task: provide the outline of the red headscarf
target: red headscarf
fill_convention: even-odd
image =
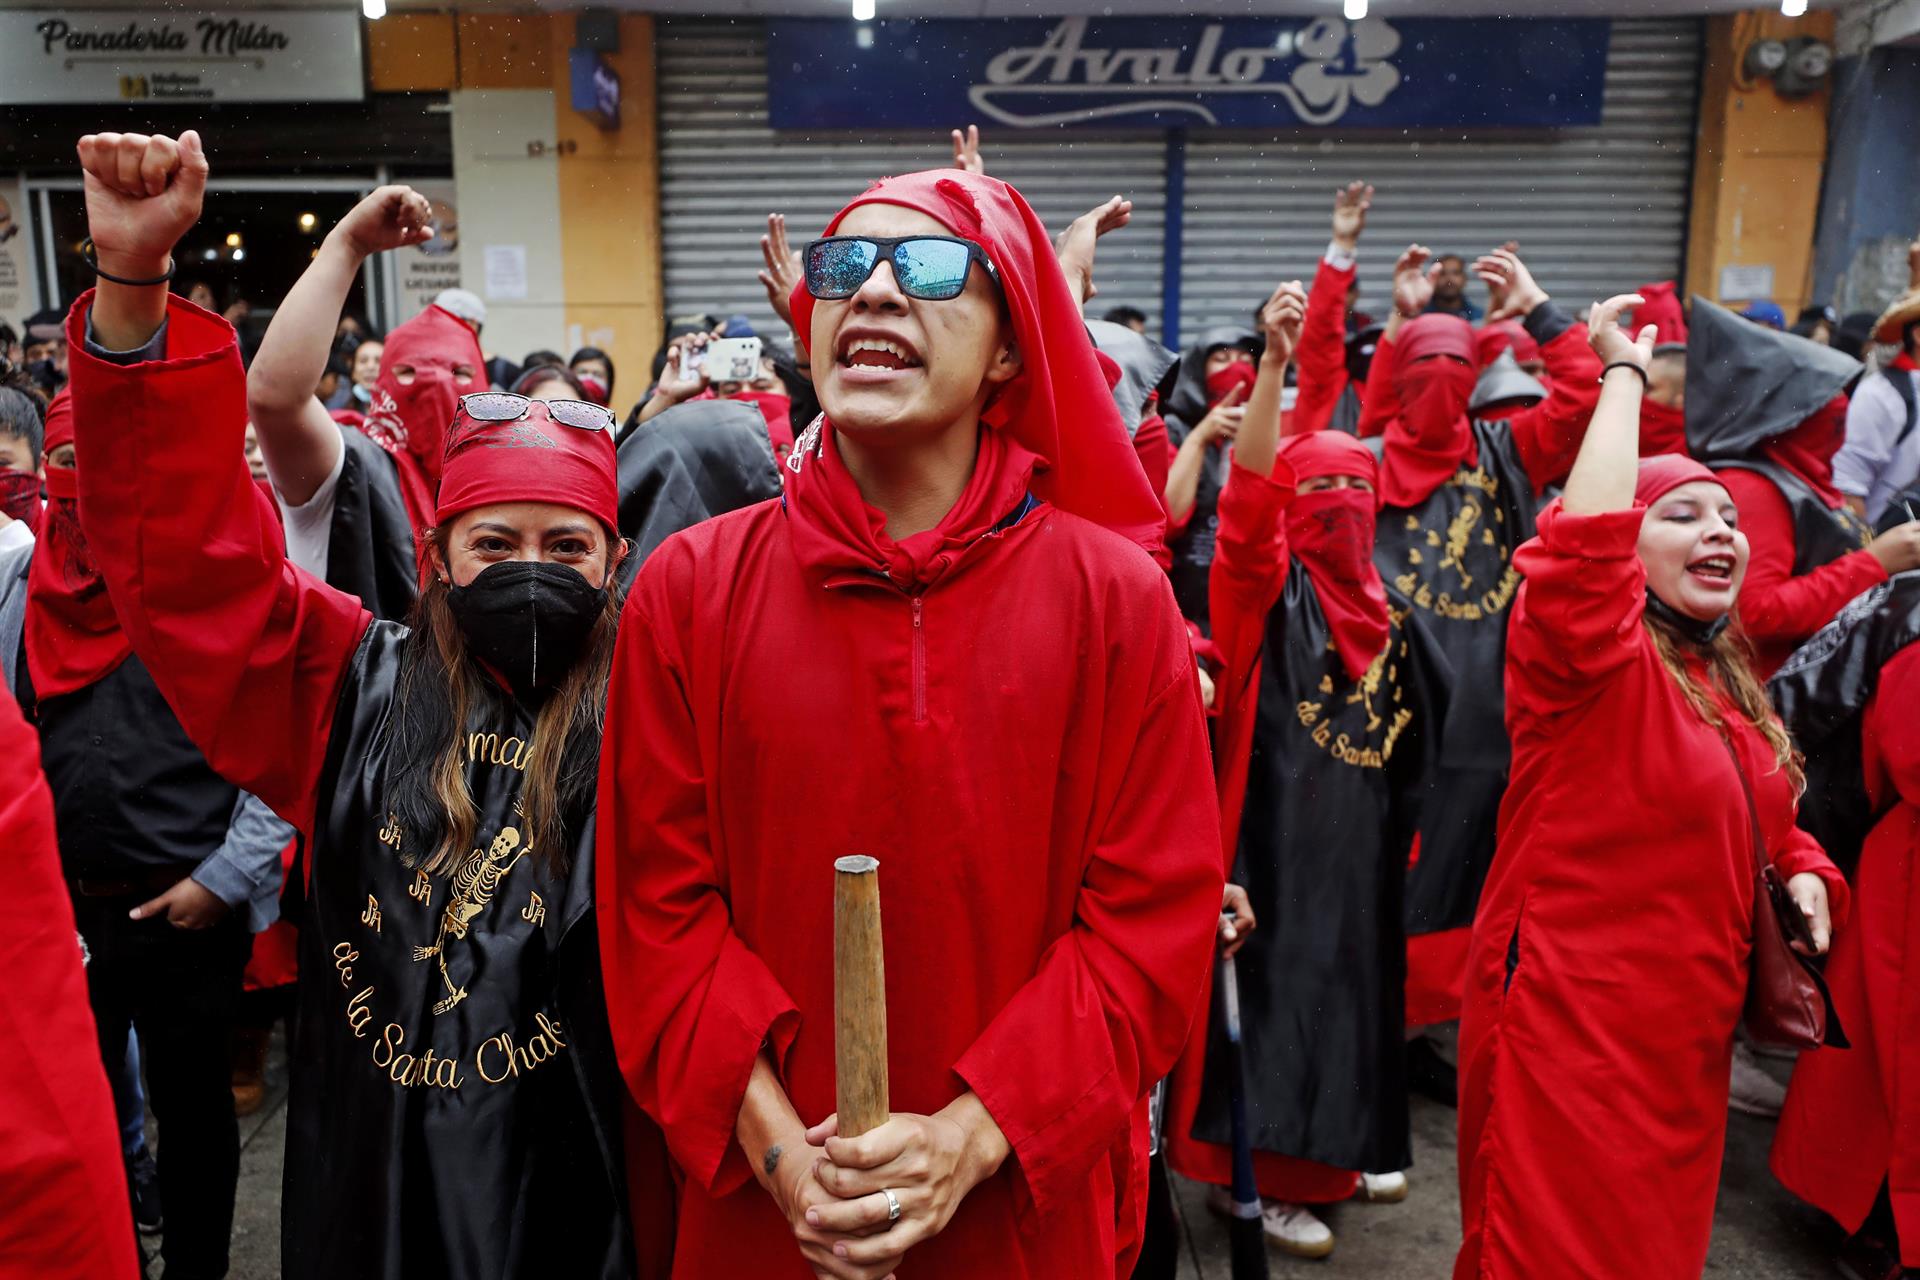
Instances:
[[[1762,456],[1794,473],[1810,485],[1829,509],[1838,509],[1844,502],[1843,496],[1832,481],[1832,460],[1844,442],[1848,400],[1843,394],[1838,395],[1792,430],[1765,442],[1760,449]]]
[[[1016,189],[999,179],[946,168],[891,178],[876,183],[828,222],[825,234],[833,234],[848,211],[863,204],[884,203],[914,209],[938,220],[957,236],[980,244],[995,267],[1022,361],[1022,371],[996,391],[983,413],[983,421],[1038,458],[1033,488],[1040,498],[1129,538],[1152,554],[1161,544],[1165,517],[1135,455],[1044,225]],[[795,332],[803,343],[810,341],[814,302],[802,279],[791,296]]]
[[[533,401],[527,418],[511,423],[473,423],[462,414],[456,420],[442,473],[435,521],[442,526],[459,514],[483,505],[513,502],[542,502],[571,507],[597,517],[614,537],[619,529],[615,450],[609,431],[584,430],[551,421],[544,402]]]
[[[1641,459],[1638,465],[1634,498],[1639,505],[1649,506],[1670,491],[1684,484],[1702,480],[1720,484],[1720,478],[1702,463],[1682,454],[1663,454]]]
[[[387,336],[363,431],[400,463],[402,491],[417,531],[433,522],[434,494],[440,482],[446,435],[461,395],[485,390],[484,357],[474,334],[465,322],[440,307],[429,305],[419,315],[392,330]],[[467,381],[456,380],[455,366],[463,366],[470,371]],[[403,383],[399,370],[411,370],[411,377]]]
[[[1465,409],[1477,378],[1474,333],[1466,321],[1456,316],[1430,312],[1408,322],[1394,339],[1395,379],[1400,406],[1399,417],[1387,426],[1379,489],[1383,506],[1411,507],[1425,500],[1462,465],[1478,457]]]
[[[1656,343],[1685,343],[1688,339],[1688,328],[1675,282],[1665,281],[1643,285],[1638,291],[1644,301],[1635,308],[1634,321],[1635,328],[1653,325],[1657,328]]]
[[[1520,322],[1512,320],[1487,322],[1475,335],[1476,367],[1484,371],[1503,351],[1512,350],[1517,362],[1537,361],[1542,358],[1539,345]]]
[[[1313,584],[1340,659],[1350,678],[1360,680],[1386,643],[1389,629],[1387,597],[1373,558],[1376,518],[1376,494],[1355,487],[1298,494],[1286,508],[1288,551],[1301,562]],[[1335,431],[1319,431],[1283,438],[1279,456],[1292,468],[1296,484],[1317,477],[1344,476],[1361,478],[1378,487],[1377,467],[1371,450],[1354,437]]]
[[[46,483],[50,500],[30,566],[25,632],[27,662],[36,697],[43,699],[77,691],[101,679],[125,661],[132,651],[115,615],[103,579],[91,557],[80,525],[77,480],[72,467],[46,466]],[[44,451],[47,455],[75,441],[71,394],[63,389],[53,400],[45,423]]]
[[[1251,361],[1237,360],[1207,375],[1205,380],[1209,407],[1220,403],[1238,387],[1249,395],[1257,379],[1257,370]]]

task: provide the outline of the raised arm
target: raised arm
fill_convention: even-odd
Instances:
[[[1549,395],[1544,401],[1514,416],[1509,423],[1518,455],[1536,491],[1560,480],[1571,466],[1599,397],[1600,363],[1588,338],[1551,301],[1510,245],[1478,259],[1473,266],[1495,301],[1489,320],[1521,317],[1529,335],[1539,344],[1549,377]]]
[[[1594,307],[1589,322],[1589,344],[1605,371],[1596,408],[1568,478],[1563,505],[1569,514],[1588,515],[1633,509],[1638,470],[1638,417],[1656,329],[1646,325],[1636,338],[1629,338],[1619,327],[1620,312],[1641,302],[1639,295],[1618,295]]]
[[[245,382],[234,332],[226,322],[169,297],[164,283],[174,246],[198,217],[207,169],[196,133],[179,140],[141,135],[88,135],[79,145],[89,225],[103,275],[97,292],[82,296],[67,320],[82,521],[121,625],[191,737],[217,772],[259,797],[294,826],[308,827],[341,677],[370,621],[358,602],[316,582],[285,561],[276,515],[252,483],[242,456]],[[164,322],[165,359],[119,364],[112,352],[137,352],[154,341]],[[107,275],[156,284],[116,284]]]
[[[1396,261],[1393,279],[1392,308],[1370,368],[1357,434],[1363,438],[1382,435],[1389,423],[1399,416],[1400,409],[1395,382],[1394,343],[1400,330],[1406,322],[1422,314],[1432,297],[1438,264],[1431,261],[1431,252],[1425,247],[1414,243]]]
[[[350,289],[367,258],[377,252],[419,243],[431,237],[431,213],[427,200],[408,187],[389,185],[366,197],[328,234],[311,263],[278,307],[247,375],[248,407],[274,487],[291,507],[306,505],[332,470],[342,451],[339,429],[314,394],[332,348],[331,340]]]
[[[1109,232],[1127,226],[1130,222],[1133,204],[1122,196],[1116,195],[1074,220],[1055,240],[1056,256],[1067,279],[1070,293],[1082,309],[1099,292],[1093,281],[1093,266],[1098,239]]]
[[[1326,428],[1349,379],[1345,355],[1346,297],[1357,271],[1357,249],[1374,192],[1374,187],[1356,182],[1336,191],[1330,243],[1316,270],[1298,345],[1298,395],[1288,434],[1301,434]]]

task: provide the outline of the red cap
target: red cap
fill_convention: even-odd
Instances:
[[[1400,329],[1394,340],[1396,357],[1401,367],[1428,356],[1452,356],[1470,365],[1475,364],[1476,352],[1474,332],[1467,321],[1457,316],[1439,313],[1427,313],[1412,319]]]
[[[572,507],[597,517],[616,537],[619,529],[615,450],[610,432],[565,426],[547,419],[544,402],[531,403],[528,417],[513,423],[473,423],[462,410],[456,415],[442,472],[435,520],[443,529],[455,515],[483,505],[513,502],[543,502]]]
[[[1681,454],[1662,454],[1640,460],[1639,464],[1634,497],[1639,504],[1650,505],[1668,492],[1684,484],[1702,480],[1721,483],[1714,472],[1700,462]]]

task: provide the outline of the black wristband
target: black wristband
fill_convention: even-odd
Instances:
[[[1632,371],[1640,378],[1644,389],[1650,384],[1646,371],[1636,364],[1626,361],[1620,361],[1605,365],[1598,381],[1603,383],[1607,374],[1616,369],[1627,369]]]
[[[89,237],[82,245],[82,256],[97,276],[101,279],[128,287],[146,287],[166,284],[174,278],[177,263],[170,254],[167,271],[163,275],[147,279],[133,279],[114,275],[101,268],[98,263],[94,244]]]

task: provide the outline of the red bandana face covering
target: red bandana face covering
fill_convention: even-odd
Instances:
[[[1845,500],[1832,481],[1832,460],[1844,441],[1848,399],[1840,394],[1792,430],[1766,443],[1761,450],[1765,457],[1793,472],[1807,482],[1830,509],[1838,509]]]
[[[1465,409],[1477,378],[1474,366],[1474,336],[1471,327],[1458,317],[1428,313],[1406,324],[1394,341],[1395,383],[1400,403],[1399,417],[1388,427],[1381,471],[1381,495],[1384,505],[1398,507],[1418,505],[1477,453]]]
[[[79,520],[77,476],[72,469],[48,466],[46,484],[50,500],[30,567],[25,636],[29,671],[37,698],[55,697],[87,687],[118,667],[130,655],[130,647],[117,621],[105,584],[91,557]],[[46,422],[45,449],[48,454],[74,440],[71,398],[63,391],[50,406]]]
[[[1640,412],[1639,451],[1641,457],[1651,457],[1663,454],[1685,454],[1687,450],[1684,427],[1685,417],[1683,408],[1660,404],[1649,399],[1643,399]]]
[[[1387,598],[1373,558],[1376,524],[1377,495],[1365,489],[1350,487],[1298,494],[1286,509],[1288,551],[1307,569],[1344,670],[1351,679],[1359,680],[1388,641],[1389,625]],[[1297,482],[1325,476],[1346,476],[1375,482],[1376,466],[1369,450],[1355,438],[1336,432],[1316,432],[1283,441],[1282,457],[1293,468]]]
[[[37,475],[30,472],[0,471],[0,513],[25,524],[29,530],[37,532],[42,509],[40,498],[41,482]]]
[[[1257,371],[1250,362],[1237,361],[1206,376],[1206,383],[1209,406],[1217,404],[1228,396],[1235,387],[1241,387],[1250,393],[1257,378]]]
[[[418,466],[431,493],[439,484],[446,434],[461,395],[484,390],[484,359],[473,333],[462,321],[436,306],[430,306],[417,317],[397,327],[388,335],[365,426],[366,433],[391,450],[404,450]],[[468,371],[465,379],[456,376],[456,368]],[[408,380],[402,381],[402,369],[411,371]]]

